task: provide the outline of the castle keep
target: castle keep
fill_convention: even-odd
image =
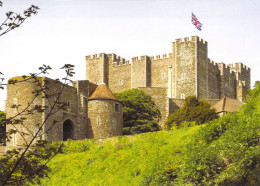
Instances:
[[[190,38],[178,39],[172,43],[172,53],[159,56],[148,56],[134,57],[131,62],[113,54],[106,54],[102,53],[98,55],[86,56],[86,79],[97,84],[104,82],[113,92],[121,92],[128,89],[135,88],[141,89],[151,95],[162,113],[162,117],[161,126],[164,123],[168,115],[180,107],[183,99],[188,96],[193,95],[197,96],[199,99],[206,100],[212,104],[224,97],[234,98],[242,101],[245,99],[246,89],[250,89],[250,69],[241,63],[229,64],[227,65],[221,62],[217,63],[208,58],[208,43],[204,40],[196,36]]]
[[[181,107],[185,97],[193,95],[212,104],[216,103],[222,98],[227,97],[244,101],[246,94],[246,90],[250,88],[250,69],[241,63],[229,64],[227,65],[221,62],[215,62],[208,58],[208,46],[206,41],[196,36],[190,38],[178,39],[172,43],[172,51],[169,55],[155,56],[144,56],[132,58],[131,62],[113,54],[108,54],[102,53],[98,55],[86,56],[86,80],[75,81],[72,86],[65,86],[60,97],[60,102],[68,102],[68,109],[57,111],[46,123],[40,137],[49,141],[66,140],[69,138],[75,139],[94,138],[105,138],[118,135],[122,135],[123,119],[122,105],[113,94],[129,89],[136,88],[140,89],[151,95],[162,115],[160,125],[163,126],[169,114],[174,112]],[[23,105],[19,109],[25,108],[32,99],[34,100],[31,106],[39,104],[48,107],[45,112],[29,116],[25,123],[26,127],[19,125],[19,129],[23,132],[28,132],[28,128],[34,133],[35,125],[43,122],[48,112],[51,108],[50,104],[58,98],[54,96],[61,90],[62,84],[57,84],[53,79],[45,78],[39,78],[41,82],[48,80],[48,88],[49,100],[42,95],[35,99],[32,92],[38,88],[34,82],[25,82],[12,85],[8,85],[7,90],[6,112],[8,117],[15,116],[19,111],[11,106],[15,104]],[[15,134],[7,146],[16,146],[24,143],[24,139],[19,134]],[[7,126],[7,131],[14,128],[11,126]],[[30,135],[25,138],[31,139]],[[16,77],[15,80],[22,77]]]

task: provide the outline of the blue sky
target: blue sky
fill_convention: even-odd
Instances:
[[[127,59],[135,56],[146,55],[152,56],[171,52],[171,43],[176,39],[193,35],[197,35],[208,42],[208,57],[216,62],[230,63],[241,62],[251,68],[251,74],[252,86],[256,80],[260,80],[260,54],[259,50],[260,36],[260,22],[258,17],[260,10],[260,0],[254,0],[247,1],[241,0],[147,0],[27,0],[3,0],[4,5],[0,10],[0,21],[3,21],[5,13],[10,10],[21,13],[32,4],[40,7],[39,13],[26,21],[20,28],[0,37],[0,69],[6,79],[15,76],[27,74],[31,72],[37,72],[38,67],[44,64],[50,65],[53,69],[49,77],[59,78],[64,75],[58,68],[67,63],[75,65],[76,74],[74,79],[85,79],[85,56],[98,53],[114,53]],[[201,32],[197,31],[191,23],[191,14],[192,10],[203,25]],[[4,108],[5,91],[0,90],[0,111]]]

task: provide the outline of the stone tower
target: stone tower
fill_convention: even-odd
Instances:
[[[123,58],[114,54],[105,54],[103,53],[98,55],[86,56],[86,78],[90,81],[100,83],[105,82],[111,91],[115,93],[121,92],[128,89],[134,88],[138,88],[143,90],[152,96],[156,104],[161,111],[162,117],[160,124],[163,125],[168,115],[180,108],[184,99],[188,96],[194,95],[202,100],[206,100],[212,103],[225,97],[228,97],[244,101],[247,91],[250,87],[250,69],[241,63],[229,64],[225,64],[222,62],[215,62],[208,57],[208,42],[197,36],[193,36],[177,39],[172,43],[172,48],[171,53],[167,54],[152,56],[145,56],[133,57],[131,61],[126,60]],[[242,87],[240,81],[244,82]]]
[[[122,135],[123,123],[123,114],[122,107],[123,107],[122,103],[117,100],[117,99],[104,83],[97,87],[93,94],[89,97],[88,102],[88,117],[89,131],[88,135],[89,137],[100,138],[108,138],[114,136]]]
[[[121,135],[123,130],[123,116],[122,105],[108,88],[106,85],[102,84],[98,86],[86,80],[77,81],[73,82],[72,86],[63,84],[55,80],[45,77],[41,77],[33,78],[29,76],[24,78],[24,77],[19,76],[9,79],[9,82],[16,81],[15,84],[9,83],[7,87],[7,98],[5,107],[5,111],[8,118],[20,119],[22,117],[24,118],[23,124],[8,124],[6,127],[6,131],[14,130],[19,131],[12,135],[12,139],[6,143],[8,148],[20,146],[29,142],[33,139],[34,135],[38,132],[39,126],[42,126],[42,130],[38,134],[36,140],[38,139],[47,140],[48,142],[59,141],[65,141],[69,139],[77,139],[77,140],[89,138],[104,138]],[[66,107],[62,109],[59,109],[53,105],[57,101],[60,103],[66,103]],[[32,110],[32,114],[19,117],[15,116],[24,111]],[[33,108],[41,106],[45,108],[42,112],[38,112]],[[36,95],[37,90],[41,90],[42,87],[46,87],[44,92],[40,91],[39,95]]]

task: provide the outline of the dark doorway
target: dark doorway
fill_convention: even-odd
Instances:
[[[69,120],[66,120],[63,124],[63,141],[67,141],[69,139],[73,139],[73,123],[72,121],[68,119]]]

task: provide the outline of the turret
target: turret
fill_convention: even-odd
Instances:
[[[119,102],[112,92],[109,90],[107,86],[103,83],[98,86],[94,92],[90,97],[88,100],[88,123],[89,127],[88,136],[90,138],[108,138],[114,136],[122,135],[123,127],[123,112],[122,110],[123,106],[121,102]]]

